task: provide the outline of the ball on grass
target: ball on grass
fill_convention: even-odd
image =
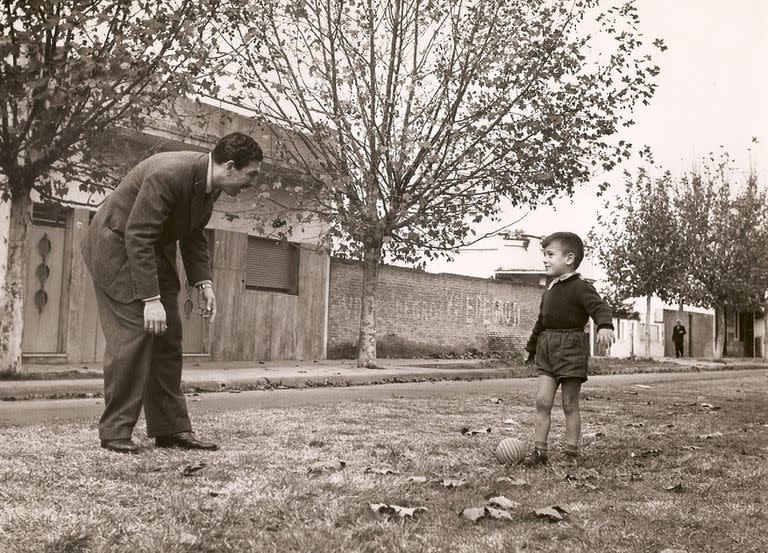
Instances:
[[[525,456],[526,452],[525,446],[521,440],[511,437],[507,437],[499,443],[496,449],[496,459],[502,464],[512,464],[521,462]]]

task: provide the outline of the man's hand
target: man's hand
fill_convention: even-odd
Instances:
[[[200,307],[199,313],[204,319],[208,319],[208,323],[212,323],[214,322],[217,310],[216,305],[216,300],[212,287],[208,286],[198,289],[198,304]]]
[[[597,331],[597,343],[598,345],[602,344],[609,348],[615,341],[614,330],[607,328],[602,328]]]
[[[167,325],[166,312],[162,304],[160,299],[156,299],[144,302],[144,328],[145,332],[155,335],[161,335],[165,333],[167,329]]]

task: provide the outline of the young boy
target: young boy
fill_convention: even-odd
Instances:
[[[566,462],[573,465],[578,461],[581,426],[579,399],[581,384],[586,381],[589,352],[588,335],[583,331],[590,315],[597,326],[597,342],[610,346],[614,341],[611,309],[601,298],[592,285],[581,278],[576,271],[584,256],[583,242],[577,235],[569,232],[556,232],[544,238],[542,244],[546,273],[551,279],[543,295],[538,318],[526,347],[529,354],[526,364],[535,360],[538,374],[538,388],[535,419],[535,448],[523,462],[530,466],[547,464],[547,442],[551,420],[551,411],[557,389],[562,384],[562,404],[566,425]]]

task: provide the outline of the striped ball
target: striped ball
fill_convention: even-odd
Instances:
[[[502,464],[512,464],[522,461],[526,453],[525,445],[518,439],[511,437],[507,437],[498,444],[496,451],[496,459]]]

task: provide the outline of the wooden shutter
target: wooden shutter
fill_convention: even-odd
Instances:
[[[281,244],[277,241],[249,236],[247,252],[246,288],[271,290],[294,294],[298,293],[297,286],[298,264],[298,248],[292,244]]]

